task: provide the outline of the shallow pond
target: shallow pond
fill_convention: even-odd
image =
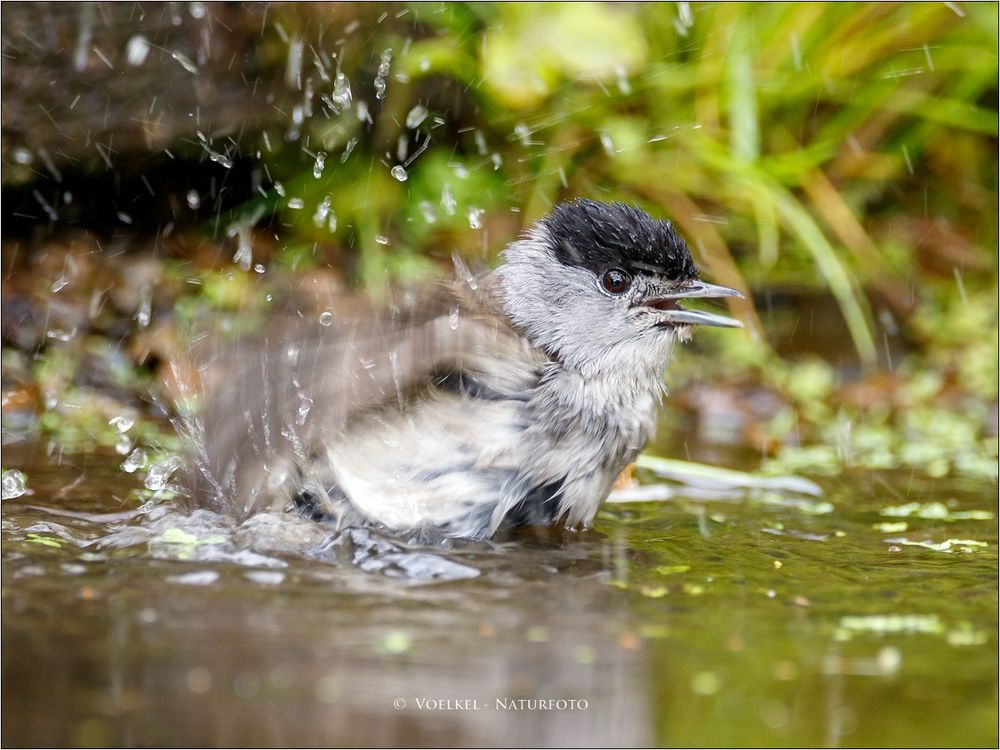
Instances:
[[[119,455],[48,457],[43,444],[6,445],[3,465],[26,471],[32,493],[3,502],[3,745],[245,746],[489,745],[636,746],[988,746],[997,744],[997,562],[996,485],[865,471],[824,481],[822,499],[777,492],[717,492],[680,487],[668,501],[608,504],[589,534],[540,534],[530,530],[502,541],[423,550],[368,534],[331,536],[317,525],[286,518],[248,532],[215,517],[181,515],[164,506],[142,514],[128,497],[137,480],[119,471]],[[738,465],[740,457],[694,452],[695,456]]]

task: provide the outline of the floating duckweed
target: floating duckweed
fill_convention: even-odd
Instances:
[[[908,526],[907,522],[903,521],[904,522],[888,522],[876,523],[871,526],[874,530],[886,533],[899,533],[907,530]]]
[[[532,626],[527,629],[525,637],[530,642],[547,642],[550,638],[549,631],[544,626]]]
[[[381,649],[387,653],[394,654],[402,654],[408,652],[412,645],[412,639],[408,633],[399,630],[389,632],[383,639],[381,645]]]
[[[663,586],[654,586],[642,585],[639,590],[642,595],[651,598],[661,598],[667,595],[669,592],[667,588]]]
[[[164,531],[158,541],[167,544],[189,545],[193,546],[204,545],[216,545],[226,543],[226,539],[222,536],[218,535],[202,538],[176,527],[172,527]]]
[[[669,575],[687,572],[691,569],[689,565],[662,565],[655,568],[656,572],[662,575]]]
[[[991,520],[995,517],[993,512],[981,510],[961,511],[952,511],[944,502],[937,501],[926,503],[912,502],[897,506],[889,506],[882,509],[879,515],[894,517],[915,517],[924,519],[949,521],[964,520]]]
[[[712,695],[718,692],[721,687],[721,680],[716,673],[709,671],[702,671],[693,675],[691,679],[691,688],[694,693],[705,696]]]
[[[575,650],[574,655],[574,659],[578,664],[590,665],[595,663],[597,656],[596,650],[592,647],[587,645],[580,645]]]
[[[840,619],[839,628],[848,633],[864,633],[887,634],[906,633],[913,634],[918,633],[939,635],[945,632],[945,628],[938,615],[898,614],[883,615],[845,616]]]
[[[33,533],[29,533],[26,537],[27,542],[55,548],[62,548],[62,543],[59,539],[49,536]]]

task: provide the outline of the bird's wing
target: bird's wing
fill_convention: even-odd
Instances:
[[[326,326],[318,320],[289,319],[274,323],[260,338],[224,346],[210,345],[202,369],[213,385],[206,387],[198,414],[187,420],[196,465],[193,493],[198,503],[243,515],[270,501],[303,477],[289,476],[300,472],[355,420],[371,418],[386,407],[402,410],[434,379],[444,380],[473,372],[477,385],[506,393],[524,387],[525,367],[532,368],[537,355],[498,311],[490,295],[490,278],[483,278],[483,286],[471,292],[465,285],[442,288],[414,297],[420,302],[401,304],[381,316],[338,321]],[[506,362],[519,363],[520,369],[497,365]]]

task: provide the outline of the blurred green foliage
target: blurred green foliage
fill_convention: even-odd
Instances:
[[[692,345],[679,348],[666,377],[674,391],[714,383],[734,394],[744,385],[775,397],[736,441],[772,458],[772,469],[923,468],[930,472],[996,477],[998,164],[997,151],[998,6],[994,3],[669,3],[425,3],[411,4],[276,4],[252,43],[265,68],[300,72],[283,84],[300,103],[261,125],[248,120],[240,147],[253,161],[259,195],[226,216],[216,216],[191,243],[154,262],[164,273],[154,291],[154,324],[163,322],[168,335],[144,337],[130,322],[134,365],[168,384],[163,364],[182,357],[178,345],[201,316],[218,316],[231,334],[256,329],[274,313],[281,290],[310,296],[320,310],[349,282],[375,293],[394,282],[450,273],[456,251],[474,265],[494,263],[497,252],[556,202],[580,196],[633,203],[676,224],[710,279],[745,291],[748,299],[731,303],[748,332],[698,330]],[[48,342],[36,365],[17,367],[52,404],[82,361],[97,359],[119,391],[144,388],[152,376],[129,375],[109,354]],[[93,391],[83,389],[71,399],[75,410],[54,412],[41,426],[65,440],[115,446],[119,438],[106,426],[113,407],[98,408],[86,425],[77,406]],[[832,297],[835,317],[817,318]]]
[[[875,306],[886,309],[907,335],[926,345],[952,342],[964,324],[950,315],[935,315],[945,297],[986,306],[973,315],[983,336],[996,332],[997,158],[997,6],[993,4],[856,3],[604,4],[414,4],[392,15],[383,12],[362,45],[347,38],[337,63],[352,88],[353,102],[334,118],[317,113],[304,123],[302,141],[283,143],[274,132],[261,154],[269,175],[282,186],[266,200],[279,207],[290,240],[311,244],[319,259],[335,257],[370,287],[428,271],[427,259],[447,259],[452,250],[490,255],[558,200],[580,195],[635,203],[676,222],[710,277],[747,290],[786,285],[822,286],[835,296],[860,361],[871,364],[880,356]],[[751,300],[735,308],[762,341],[762,326]],[[371,82],[387,58],[384,99],[372,95]],[[328,154],[318,178],[313,173],[319,151]],[[344,7],[333,25],[361,9]]]

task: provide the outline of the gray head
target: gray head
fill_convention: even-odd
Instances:
[[[503,252],[505,264],[498,269],[505,311],[534,344],[575,369],[614,368],[627,361],[662,371],[676,338],[686,338],[693,324],[739,327],[739,322],[717,315],[680,308],[678,301],[686,298],[742,296],[734,290],[701,282],[688,248],[669,222],[654,219],[639,209],[619,203],[606,204],[586,199],[561,204]]]

